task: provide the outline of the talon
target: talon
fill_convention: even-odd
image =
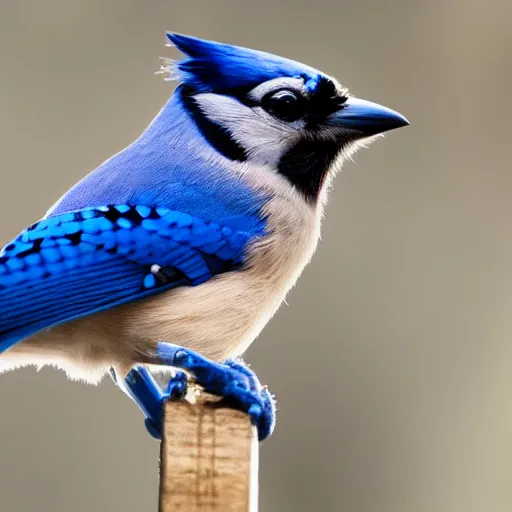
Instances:
[[[253,404],[249,407],[248,414],[252,419],[257,421],[261,415],[262,413],[262,408],[257,404]]]
[[[275,421],[275,402],[267,387],[262,386],[255,374],[240,360],[228,361],[224,364],[215,363],[192,351],[169,343],[157,343],[157,353],[162,364],[185,370],[193,376],[195,382],[207,392],[222,397],[225,404],[243,411],[249,415],[253,424],[257,427],[259,440],[262,441],[272,433]],[[124,380],[130,394],[147,417],[145,423],[148,432],[157,439],[161,438],[162,408],[165,400],[180,400],[186,396],[188,389],[188,375],[180,370],[169,382],[165,392],[160,389],[147,369],[142,367],[132,370]]]
[[[167,388],[167,393],[166,393],[170,400],[175,401],[179,401],[185,397],[188,389],[188,380],[187,375],[183,372],[178,372],[169,382]]]
[[[224,398],[224,403],[248,413],[252,421],[257,427],[260,441],[264,439],[273,431],[275,412],[275,405],[267,388],[262,386],[253,371],[247,367],[241,359],[230,360],[223,364],[213,362],[193,351],[174,345],[160,342],[157,346],[157,352],[163,363],[182,368],[193,375],[195,382],[208,392]]]
[[[180,349],[175,353],[174,358],[174,363],[177,365],[185,364],[186,361],[189,357],[189,353],[183,349]]]

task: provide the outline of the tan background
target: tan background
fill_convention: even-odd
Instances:
[[[512,112],[512,3],[508,0],[374,0],[258,1],[0,0],[0,236],[3,243],[35,219],[69,186],[139,134],[170,94],[170,86],[154,75],[159,55],[173,55],[164,45],[164,30],[174,30],[272,51],[307,62],[339,78],[358,95],[394,107],[411,119],[412,127],[392,133],[356,158],[338,179],[324,224],[322,245],[289,300],[248,353],[248,358],[281,401],[277,432],[261,449],[261,512],[345,511],[350,512],[509,512],[512,508],[512,172],[509,155]],[[107,379],[98,389],[67,381],[63,373],[30,369],[0,376],[0,511],[140,512],[156,510],[158,445],[144,433],[141,414]]]

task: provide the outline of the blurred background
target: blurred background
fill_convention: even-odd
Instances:
[[[512,510],[512,223],[510,135],[512,75],[512,3],[508,0],[362,0],[177,2],[173,0],[0,0],[0,239],[3,244],[36,219],[72,184],[139,135],[171,93],[172,85],[152,73],[161,65],[157,57],[177,55],[164,47],[164,31],[172,30],[270,51],[311,64],[337,78],[359,96],[397,109],[412,121],[409,128],[393,132],[356,156],[337,179],[323,227],[323,240],[314,259],[278,313],[246,355],[248,360],[279,399],[278,427],[273,437],[261,446],[260,511],[271,512],[343,511],[352,512],[499,512]],[[65,375],[52,369],[27,369],[0,376],[0,508],[2,512],[51,511],[95,512],[156,510],[158,444],[145,433],[140,412],[107,378],[98,389],[67,381]]]

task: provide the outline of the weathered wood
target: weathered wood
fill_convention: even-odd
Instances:
[[[247,415],[235,410],[217,407],[215,402],[205,398],[193,404],[184,401],[176,402],[169,402],[165,405],[163,435],[161,446],[160,505],[160,512],[188,511],[192,512],[223,511],[257,512],[258,488],[258,449],[257,434]]]

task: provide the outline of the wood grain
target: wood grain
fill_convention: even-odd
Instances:
[[[219,408],[214,401],[204,399],[194,404],[183,401],[179,402],[169,402],[165,405],[163,434],[161,447],[160,512],[188,511],[192,512],[223,511],[257,512],[258,484],[258,448],[257,435],[246,414],[227,408]]]

